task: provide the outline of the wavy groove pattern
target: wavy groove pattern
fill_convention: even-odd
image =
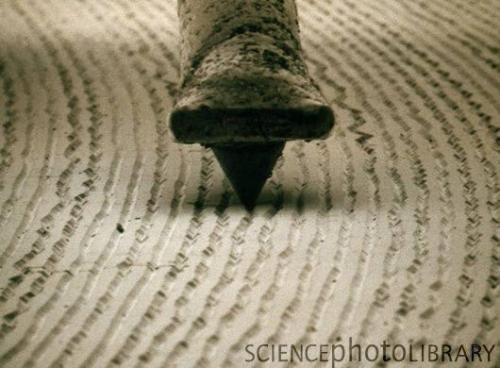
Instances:
[[[166,122],[175,92],[179,66],[176,1],[5,0],[0,3],[0,299],[0,367],[238,367],[244,364],[246,344],[346,342],[351,336],[358,344],[404,343],[495,344],[500,340],[498,319],[500,267],[500,27],[500,6],[495,0],[478,1],[298,0],[303,43],[309,69],[337,113],[335,134],[325,141],[289,143],[264,191],[256,211],[250,215],[241,209],[209,150],[196,146],[179,146],[172,141]],[[372,366],[396,367],[398,363],[379,361]],[[500,363],[498,354],[496,362],[475,365],[490,368]],[[342,367],[358,367],[345,361]]]

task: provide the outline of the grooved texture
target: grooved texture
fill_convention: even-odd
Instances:
[[[3,0],[0,8],[0,367],[243,367],[246,343],[331,343],[351,337],[361,344],[396,342],[468,344],[474,342],[493,344],[499,341],[499,235],[500,4],[496,1],[301,0],[297,2],[304,50],[310,72],[335,110],[337,125],[328,141],[289,143],[252,216],[241,209],[209,150],[173,144],[166,122],[179,76],[178,25],[175,2],[162,0],[135,1]],[[473,367],[495,367],[495,362],[482,362]],[[406,365],[379,362],[381,366],[398,367]],[[444,363],[443,367],[464,365]]]

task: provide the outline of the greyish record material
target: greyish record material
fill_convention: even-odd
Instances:
[[[302,54],[296,5],[294,0],[223,1],[219,0],[181,0],[178,4],[181,32],[181,55],[182,77],[175,107],[170,116],[170,126],[176,139],[183,143],[198,143],[215,148],[216,156],[241,200],[248,209],[252,208],[259,193],[282,151],[286,141],[300,139],[310,140],[327,136],[333,126],[333,113],[309,75]]]

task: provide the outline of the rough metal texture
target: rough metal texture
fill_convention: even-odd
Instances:
[[[0,368],[48,367],[245,368],[245,344],[346,342],[350,336],[359,344],[379,344],[384,338],[395,343],[495,343],[499,341],[500,171],[498,128],[500,117],[499,33],[500,5],[497,0],[331,0],[298,0],[303,46],[311,75],[320,85],[328,101],[335,102],[337,119],[334,136],[326,140],[289,142],[251,215],[238,206],[210,150],[174,143],[166,123],[179,75],[177,6],[168,0],[1,0],[0,13]],[[380,362],[348,365],[353,368],[432,368],[436,363]],[[483,361],[471,366],[445,362],[439,368],[492,368],[496,365]]]
[[[178,3],[178,13],[181,21],[182,79],[175,109],[171,117],[171,127],[176,138],[181,142],[211,144],[216,143],[278,141],[297,139],[309,139],[325,137],[333,127],[333,113],[309,76],[302,55],[296,6],[294,0],[263,0],[245,1],[223,0],[183,0]]]

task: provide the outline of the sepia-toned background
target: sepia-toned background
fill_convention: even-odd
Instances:
[[[173,142],[166,122],[179,76],[178,24],[175,1],[3,0],[0,7],[0,367],[244,367],[246,344],[347,342],[350,337],[360,344],[381,344],[383,340],[405,344],[499,344],[500,210],[500,1],[354,0],[298,0],[303,45],[309,68],[335,112],[337,124],[331,137],[322,142],[289,142],[252,215],[243,211],[211,152],[199,146],[182,146]],[[499,345],[492,362],[477,363],[474,367],[500,366]],[[461,363],[423,363],[418,366],[466,367]],[[375,363],[345,363],[337,366],[370,367]],[[379,366],[404,367],[409,363],[379,362]]]

